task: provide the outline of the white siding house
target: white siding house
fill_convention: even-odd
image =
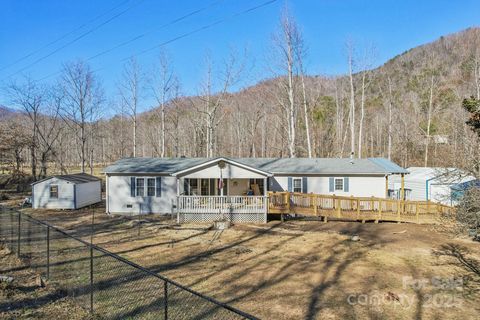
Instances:
[[[429,201],[439,202],[448,205],[455,205],[455,202],[452,198],[452,186],[469,181],[474,180],[474,177],[456,168],[415,167],[406,168],[409,173],[405,178],[405,196],[406,200],[423,201]],[[401,186],[401,180],[397,177],[392,177],[389,182],[390,193],[391,197],[398,198]]]
[[[385,198],[387,194],[386,184],[390,175],[408,173],[403,168],[383,158],[357,159],[257,158],[240,158],[236,159],[224,158],[127,158],[118,161],[105,169],[106,179],[106,213],[121,214],[146,214],[150,213],[167,214],[174,213],[192,204],[205,204],[205,209],[200,212],[191,212],[193,221],[200,214],[204,216],[208,214],[223,215],[225,212],[214,212],[218,206],[210,206],[206,204],[210,200],[219,203],[227,202],[230,213],[236,210],[244,214],[241,221],[249,221],[244,204],[247,203],[249,208],[253,208],[251,213],[266,216],[266,196],[268,192],[282,191],[364,197],[378,197]]]
[[[36,182],[32,184],[32,207],[36,209],[40,208],[63,209],[78,209],[101,201],[101,182],[99,178],[83,173],[78,174],[64,175],[53,176]]]

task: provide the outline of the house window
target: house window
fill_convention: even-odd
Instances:
[[[196,179],[189,179],[188,182],[189,190],[186,190],[186,194],[189,195],[196,195],[198,192],[198,180]]]
[[[143,197],[144,195],[145,183],[145,179],[143,178],[136,178],[136,196],[140,196]]]
[[[298,193],[302,193],[302,179],[300,178],[296,178],[294,179],[293,180],[293,192]]]
[[[53,198],[58,199],[58,185],[51,185],[50,188],[50,198]]]
[[[209,194],[209,179],[201,179],[201,190],[200,194],[203,196],[208,196]]]
[[[156,179],[154,178],[148,178],[147,181],[147,196],[151,197],[155,196],[156,188]]]
[[[258,186],[259,194],[259,195],[263,195],[264,193],[264,179],[250,179],[249,183],[249,187],[252,191],[256,191],[254,190],[255,186],[254,188],[255,183]]]
[[[335,191],[343,191],[344,189],[344,179],[342,178],[336,178],[335,181]]]

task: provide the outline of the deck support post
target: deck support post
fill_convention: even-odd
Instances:
[[[378,200],[379,208],[379,216],[377,220],[374,222],[376,223],[380,222],[378,221],[382,219],[382,200],[380,199]]]
[[[341,199],[337,199],[336,202],[337,200],[337,214],[338,218],[341,218]]]
[[[290,212],[290,193],[288,192],[285,193],[285,197],[286,207],[289,214]]]
[[[415,208],[416,220],[418,224],[419,222],[419,216],[418,203],[415,204]]]
[[[356,203],[357,209],[356,207],[357,215],[357,221],[360,217],[360,200],[358,199],[357,198]]]

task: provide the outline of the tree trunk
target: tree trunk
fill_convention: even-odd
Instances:
[[[429,102],[427,116],[427,126],[426,131],[425,148],[424,167],[428,167],[428,153],[429,149],[430,133],[431,122],[432,118],[433,104],[433,91],[434,81],[434,77],[432,74],[431,79],[430,87]]]
[[[84,173],[85,173],[85,156],[86,158],[85,149],[86,142],[85,133],[85,125],[86,124],[82,123],[80,131],[81,131],[81,139],[80,137],[81,143],[81,172]]]
[[[133,117],[133,157],[136,157],[137,153],[136,151],[137,147],[137,142],[136,144],[137,138],[137,121],[136,112],[134,112]]]
[[[308,158],[312,158],[312,148],[310,132],[309,125],[308,109],[305,85],[304,77],[303,73],[301,78],[302,84],[302,88],[303,102],[305,122],[305,126],[307,142]]]
[[[389,76],[388,79],[389,98],[388,107],[388,135],[387,156],[388,160],[391,160],[392,144],[392,123],[393,103],[393,98],[391,80]]]
[[[362,158],[362,143],[363,125],[365,113],[364,105],[365,103],[365,85],[366,71],[363,71],[362,76],[362,82],[361,103],[361,112],[359,124],[358,143],[358,158]]]
[[[294,98],[293,79],[293,60],[288,61],[288,92],[289,106],[288,110],[289,128],[289,154],[291,158],[296,157],[295,138],[296,140],[296,123]],[[289,53],[292,55],[294,54]]]
[[[355,96],[353,80],[353,61],[352,54],[350,51],[349,56],[349,67],[350,99],[350,131],[351,149],[350,156],[354,158],[355,152]]]

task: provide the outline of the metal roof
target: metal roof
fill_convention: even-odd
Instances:
[[[96,181],[100,181],[100,179],[92,175],[91,175],[84,173],[78,173],[74,174],[62,175],[57,175],[53,176],[40,180],[39,180],[31,184],[33,185],[50,179],[55,178],[62,180],[68,181],[75,184],[79,184],[91,182]]]
[[[256,169],[275,174],[395,174],[408,173],[408,171],[388,160],[383,158],[369,158],[361,159],[339,158],[218,158],[221,159],[228,159]],[[215,158],[124,158],[105,168],[104,173],[156,173],[171,174],[215,160]]]

